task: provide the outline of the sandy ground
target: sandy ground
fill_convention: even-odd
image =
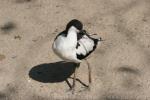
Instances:
[[[0,0],[0,100],[43,100],[64,99],[83,100],[87,99],[92,100],[150,100],[150,28],[150,0]],[[96,33],[106,40],[99,45],[97,49],[88,59],[89,62],[92,68],[92,77],[93,83],[90,91],[86,90],[78,81],[77,84],[76,92],[73,96],[69,90],[69,88],[65,80],[73,74],[74,70],[74,66],[70,63],[65,63],[53,53],[51,46],[56,35],[64,29],[66,24],[72,19],[77,18],[82,21],[86,30],[91,33]],[[87,71],[86,63],[83,61],[78,71],[78,78],[84,83],[88,84]],[[72,83],[72,79],[68,79],[70,83]]]

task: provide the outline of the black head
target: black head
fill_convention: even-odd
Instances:
[[[79,30],[82,30],[83,26],[83,25],[79,20],[75,19],[72,20],[67,24],[66,29],[67,30],[72,26],[73,26]]]

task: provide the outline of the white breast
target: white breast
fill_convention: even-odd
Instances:
[[[77,37],[77,33],[75,31],[71,30],[70,30],[67,36],[68,37],[62,36],[64,35],[59,35],[56,39],[53,44],[53,48],[52,46],[54,52],[61,58],[67,61],[71,61],[76,62],[78,61],[76,57],[76,51]]]

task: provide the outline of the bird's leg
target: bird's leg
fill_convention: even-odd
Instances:
[[[91,68],[89,62],[85,59],[86,62],[88,66],[88,75],[89,85],[88,88],[89,86],[89,90],[92,82],[91,72]]]
[[[81,79],[76,78],[76,82],[77,81],[82,85],[86,87],[88,87],[88,85],[87,85],[80,80]],[[68,78],[72,79],[74,78],[70,77]]]
[[[67,83],[71,91],[72,87],[68,80],[66,78],[66,83]]]
[[[73,95],[75,91],[76,81],[76,77],[78,68],[80,64],[77,64],[76,69],[75,67],[75,71],[73,77],[73,82],[72,89],[72,93]]]
[[[72,90],[72,94],[74,94],[76,82],[76,67],[75,70],[73,77],[73,81]]]

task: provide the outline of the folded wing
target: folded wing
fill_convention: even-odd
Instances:
[[[89,35],[85,33],[86,34],[82,34],[82,37],[81,35],[79,39],[78,37],[78,42],[76,48],[76,52],[77,58],[81,60],[87,57],[88,56],[96,49],[99,39],[96,39],[89,36]]]

